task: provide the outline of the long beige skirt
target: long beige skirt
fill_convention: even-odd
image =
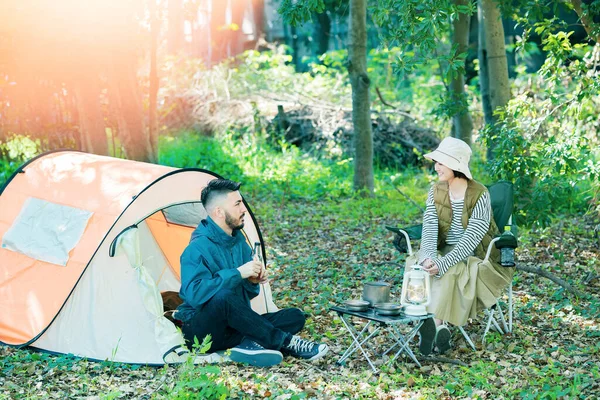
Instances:
[[[497,299],[510,282],[514,273],[515,268],[507,268],[495,265],[489,261],[484,262],[479,258],[472,256],[447,269],[449,270],[440,278],[431,277],[431,300],[427,310],[437,318],[457,326],[462,326],[466,324],[469,318],[475,319],[481,311],[490,307],[495,304]],[[418,255],[407,258],[406,265],[407,272],[418,261]],[[445,247],[441,253],[446,254],[453,247]]]

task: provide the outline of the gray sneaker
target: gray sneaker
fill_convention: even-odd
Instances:
[[[237,346],[230,350],[230,360],[237,362],[262,367],[267,367],[279,364],[282,360],[283,356],[281,352],[274,350],[267,349],[250,339],[244,338],[244,340]]]
[[[323,357],[328,351],[328,346],[325,344],[321,344],[303,339],[298,336],[293,335],[288,345],[281,348],[282,353],[306,360],[313,361]]]

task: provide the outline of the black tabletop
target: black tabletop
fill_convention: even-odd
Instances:
[[[402,312],[396,316],[390,316],[377,314],[374,309],[370,307],[367,311],[352,311],[343,306],[334,306],[329,309],[336,312],[340,314],[346,314],[373,321],[385,324],[405,324],[414,321],[418,321],[433,317],[433,314],[428,314],[420,316],[407,315]]]

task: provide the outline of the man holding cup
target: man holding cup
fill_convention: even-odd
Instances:
[[[251,309],[250,300],[259,294],[259,282],[267,280],[267,270],[258,257],[253,258],[252,251],[241,231],[247,211],[239,190],[240,184],[229,180],[214,179],[202,190],[201,201],[208,215],[198,226],[193,233],[189,244],[181,256],[181,283],[180,296],[183,301],[173,318],[183,321],[182,330],[187,343],[191,346],[196,336],[200,342],[210,333],[212,340],[211,352],[231,348],[230,358],[234,361],[260,366],[270,366],[280,363],[284,354],[313,361],[324,356],[328,350],[327,345],[305,340],[295,335],[303,328],[305,321],[304,312],[294,307],[260,315]]]

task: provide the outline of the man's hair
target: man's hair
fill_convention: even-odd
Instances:
[[[454,171],[453,169],[454,176],[457,178],[461,178],[466,180],[469,181],[469,178],[463,173],[458,171]]]
[[[207,211],[212,208],[216,200],[225,196],[231,192],[238,191],[242,183],[235,182],[230,180],[222,179],[215,179],[210,181],[206,187],[202,189],[201,196],[201,200],[202,204]]]

